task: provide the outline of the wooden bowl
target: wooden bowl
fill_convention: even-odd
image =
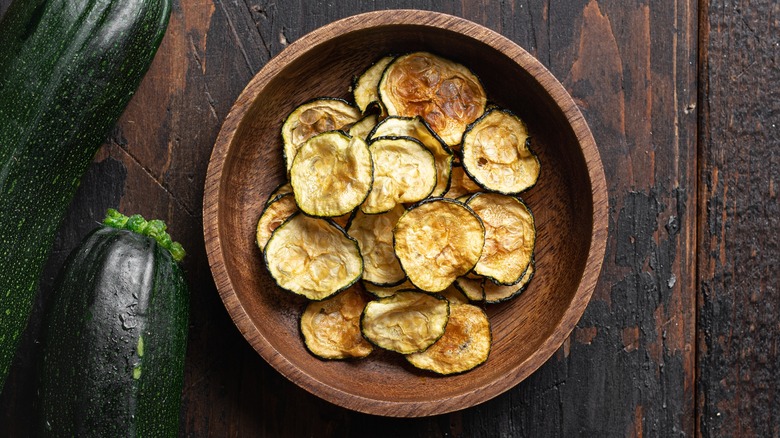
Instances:
[[[605,250],[608,204],[603,170],[596,144],[578,108],[559,82],[534,58],[507,38],[467,20],[434,12],[406,10],[372,12],[342,19],[298,39],[272,60],[250,81],[227,116],[215,145],[206,177],[204,204],[204,232],[209,261],[216,285],[228,312],[244,337],[268,363],[289,379],[319,397],[349,409],[386,416],[413,417],[445,413],[479,404],[517,385],[545,362],[563,343],[583,313],[597,281]],[[314,97],[329,96],[350,99],[351,80],[384,54],[429,50],[466,65],[481,78],[489,98],[523,118],[532,132],[534,147],[543,165],[537,186],[522,195],[535,215],[538,237],[536,247],[536,275],[524,294],[503,304],[485,306],[492,324],[493,344],[488,362],[464,374],[442,377],[412,368],[399,354],[379,353],[359,361],[321,361],[304,348],[297,323],[305,301],[277,287],[266,270],[254,237],[256,224],[269,193],[286,178],[279,130],[286,115],[296,106]]]

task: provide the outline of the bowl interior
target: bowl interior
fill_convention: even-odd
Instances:
[[[560,335],[558,343],[540,354],[539,349],[555,333],[574,300],[588,259],[593,229],[593,199],[587,165],[577,137],[564,112],[549,95],[540,81],[515,59],[493,47],[493,32],[479,39],[440,26],[392,24],[342,31],[330,37],[308,40],[307,47],[291,46],[293,52],[273,61],[252,81],[228,119],[239,117],[234,134],[226,140],[217,196],[219,253],[227,278],[216,281],[229,311],[246,338],[265,359],[294,382],[332,402],[365,412],[404,416],[428,415],[465,407],[503,392],[530,374],[558,347],[570,330]],[[537,234],[535,261],[537,272],[527,291],[509,302],[484,306],[492,323],[493,345],[488,363],[462,375],[439,377],[413,369],[398,355],[378,352],[361,361],[321,361],[308,353],[299,335],[298,319],[306,301],[278,288],[265,269],[262,255],[254,241],[255,227],[269,193],[285,180],[285,167],[281,152],[280,129],[285,116],[296,106],[312,98],[326,96],[350,99],[351,80],[384,54],[402,53],[419,50],[430,51],[464,64],[480,77],[490,100],[524,118],[532,134],[532,146],[542,161],[541,175],[536,186],[521,195],[535,215]],[[452,398],[463,402],[442,408],[438,403]]]

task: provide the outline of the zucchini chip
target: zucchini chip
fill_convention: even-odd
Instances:
[[[360,76],[355,81],[353,87],[353,96],[356,104],[361,112],[365,113],[371,104],[375,103],[379,104],[379,99],[377,90],[379,82],[386,67],[394,58],[393,56],[385,56],[371,66]]]
[[[362,260],[357,242],[348,236],[344,230],[328,220],[310,217],[300,213],[296,213],[273,232],[264,250],[265,262],[270,273],[280,287],[313,300],[322,300],[350,286],[360,278],[362,271]]]
[[[389,115],[411,116],[420,115],[448,146],[459,145],[466,127],[482,115],[486,105],[486,94],[477,77],[462,65],[425,52],[416,52],[398,57],[387,66],[378,85],[379,98]]]
[[[369,149],[374,165],[374,179],[372,188],[361,208],[364,213],[375,214],[389,211],[399,204],[417,202],[429,196],[436,184],[436,171],[433,154],[415,139],[407,137],[384,137],[373,140],[370,144]]]
[[[290,176],[296,202],[301,210],[308,215],[320,217],[333,217],[348,214],[365,200],[371,188],[373,172],[372,157],[365,142],[357,137],[350,137],[341,131],[330,131],[312,137],[304,143],[293,161]]]
[[[379,298],[383,298],[391,296],[395,294],[400,291],[409,289],[413,290],[416,287],[407,279],[400,284],[395,286],[379,286],[369,282],[363,281],[362,283],[366,291],[371,294]]]
[[[367,141],[368,136],[375,127],[378,121],[378,117],[375,113],[364,117],[351,126],[349,128],[348,134],[352,137],[357,137],[365,141]]]
[[[357,240],[363,259],[364,270],[362,279],[366,282],[370,282],[380,286],[391,286],[401,283],[406,277],[395,254],[393,246],[393,229],[396,223],[405,211],[402,206],[398,205],[384,214],[368,215],[358,210],[347,231],[349,235]]]
[[[479,193],[472,196],[466,203],[480,218],[485,228],[485,242],[481,256],[474,268],[475,273],[490,278],[499,284],[510,285],[517,283],[525,272],[533,256],[535,240],[535,229],[533,215],[526,205],[516,197],[494,193]]]
[[[455,287],[460,291],[471,301],[482,301],[485,299],[485,295],[483,285],[485,281],[484,277],[480,276],[476,277],[466,275],[468,276],[462,276],[457,278],[454,283]]]
[[[414,117],[388,117],[376,125],[368,137],[368,141],[381,137],[411,137],[418,140],[433,154],[437,173],[437,184],[430,196],[440,196],[447,191],[450,183],[450,176],[452,165],[453,155],[447,146],[431,129],[420,116]]]
[[[305,141],[318,134],[329,131],[340,130],[358,121],[363,116],[359,110],[343,100],[334,98],[318,98],[305,103],[294,109],[285,120],[281,130],[283,145],[283,152],[289,174],[294,159],[298,151]]]
[[[507,111],[494,109],[488,112],[473,124],[464,135],[462,149],[464,169],[480,185],[486,189],[505,194],[514,194],[519,193],[535,185],[540,172],[540,163],[537,156],[528,146],[529,133],[525,125],[519,118]]]
[[[292,194],[293,193],[286,193],[275,198],[267,204],[258,222],[256,229],[256,242],[261,251],[264,249],[273,231],[277,228],[293,214],[299,210]]]
[[[368,300],[363,295],[358,287],[354,286],[332,297],[322,301],[310,301],[300,319],[300,328],[306,346],[312,354],[324,359],[335,359],[362,358],[367,356],[373,351],[373,346],[362,337],[360,326],[360,318],[363,310]]]
[[[444,298],[420,292],[410,291],[401,291],[392,296],[371,301],[366,305],[361,318],[361,327],[363,336],[376,346],[403,354],[408,354],[423,351],[434,343],[444,334],[449,314],[449,302]]]
[[[485,303],[497,303],[509,300],[523,292],[527,287],[535,272],[535,264],[532,258],[532,260],[519,282],[510,286],[498,285],[491,281],[484,281],[484,285]]]
[[[478,307],[467,304],[452,304],[449,321],[444,334],[440,339],[424,352],[407,355],[407,360],[414,366],[421,369],[432,371],[438,374],[446,375],[464,372],[472,369],[486,362],[489,356],[492,340],[492,335],[489,320],[484,311]]]
[[[482,191],[482,189],[465,171],[461,165],[453,165],[452,167],[450,185],[448,190],[444,197],[455,199]]]
[[[422,202],[411,208],[399,219],[394,230],[394,247],[401,264],[409,279],[417,288],[430,292],[438,292],[447,288],[456,278],[469,272],[479,260],[485,240],[485,230],[479,217],[467,206],[457,201],[444,198],[434,198]]]

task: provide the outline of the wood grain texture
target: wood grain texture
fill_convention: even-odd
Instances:
[[[192,316],[182,416],[182,436],[411,436],[426,437],[694,435],[695,234],[696,230],[696,96],[697,10],[695,1],[583,0],[552,2],[543,0],[469,1],[333,1],[188,0],[177,3],[160,53],[127,112],[98,157],[61,232],[48,275],[106,208],[114,204],[168,220],[174,239],[188,243],[187,269],[192,290]],[[200,203],[208,158],[220,127],[232,103],[252,76],[287,45],[318,27],[359,12],[392,8],[421,8],[461,16],[499,32],[531,52],[561,81],[577,102],[591,128],[602,155],[610,197],[610,229],[605,266],[593,298],[577,328],[551,360],[517,387],[483,405],[446,415],[419,419],[389,419],[346,411],[312,396],[277,373],[251,348],[232,323],[210,278],[201,231]],[[33,322],[10,380],[14,386],[0,400],[0,436],[25,436],[33,402],[32,366],[35,355],[36,328]],[[720,307],[709,324],[722,324]],[[722,11],[736,23],[737,11]],[[45,303],[47,287],[44,282],[40,307]]]
[[[778,312],[780,308],[780,282],[778,272],[780,256],[780,206],[777,195],[780,178],[780,92],[775,85],[780,79],[780,4],[771,1],[739,2],[711,1],[704,20],[702,56],[703,63],[702,80],[700,214],[701,243],[700,248],[699,380],[700,426],[702,436],[780,436],[780,365]]]

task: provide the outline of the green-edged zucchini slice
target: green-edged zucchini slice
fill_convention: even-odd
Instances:
[[[360,317],[365,306],[368,301],[357,286],[353,286],[348,289],[334,296],[322,301],[310,301],[300,319],[300,327],[306,347],[314,355],[324,359],[335,359],[362,358],[367,356],[373,351],[373,346],[363,338],[360,328]]]
[[[332,98],[319,98],[307,102],[295,108],[286,118],[281,131],[283,143],[283,152],[289,174],[294,159],[298,151],[305,141],[318,134],[329,131],[340,130],[358,121],[362,116],[361,111],[343,100]]]
[[[401,283],[395,286],[379,286],[369,282],[363,281],[362,283],[365,290],[369,293],[379,298],[383,298],[391,296],[395,294],[400,291],[410,289],[415,289],[415,286],[407,279]]]
[[[466,127],[482,115],[486,105],[486,94],[478,78],[470,71],[462,65],[426,52],[416,52],[398,57],[389,64],[383,74],[378,87],[380,101],[387,110],[388,115],[412,116],[420,115],[449,147],[459,145]]]
[[[518,282],[527,268],[533,256],[535,240],[535,228],[533,215],[526,205],[516,197],[494,193],[479,193],[474,195],[468,200],[467,204],[480,218],[485,228],[485,242],[481,256],[474,268],[474,273],[493,279],[497,284],[510,285]]]
[[[473,305],[465,304],[451,304],[450,317],[444,335],[435,343],[424,352],[407,355],[407,360],[415,367],[444,375],[459,373],[470,370],[486,362],[489,356],[492,340],[492,335],[489,321],[487,316],[483,310]]]
[[[402,206],[398,205],[389,211],[381,214],[369,215],[358,210],[347,231],[349,235],[358,241],[363,259],[364,270],[362,280],[381,286],[392,286],[403,282],[406,277],[395,254],[393,246],[393,229],[396,223],[405,211]]]
[[[375,113],[364,117],[351,126],[350,127],[348,133],[351,137],[357,137],[365,141],[367,141],[368,136],[378,123],[378,117]]]
[[[455,199],[482,191],[483,190],[465,171],[461,165],[453,165],[452,167],[450,183],[449,189],[444,197]]]
[[[264,249],[273,231],[277,228],[293,214],[299,210],[292,194],[293,193],[286,193],[277,197],[267,204],[258,222],[256,229],[256,242],[261,251]]]
[[[385,56],[371,66],[360,76],[356,79],[353,88],[353,94],[354,100],[361,112],[365,113],[371,104],[375,103],[379,104],[379,99],[377,91],[379,81],[386,67],[394,58],[393,56]]]
[[[376,125],[368,137],[369,142],[373,139],[381,137],[411,137],[420,141],[434,156],[437,174],[437,184],[430,196],[440,196],[447,191],[449,186],[453,155],[447,146],[431,129],[421,117],[399,117],[395,116],[386,118]]]
[[[297,204],[302,211],[309,215],[321,217],[333,217],[348,214],[363,202],[371,189],[373,174],[373,164],[371,155],[365,142],[357,137],[351,137],[341,131],[329,131],[310,138],[301,147],[293,162],[290,172],[291,183]]]
[[[509,286],[499,285],[486,279],[483,286],[486,303],[499,303],[513,298],[523,292],[527,287],[535,272],[535,264],[532,258],[532,260],[519,282],[514,285]]]
[[[328,220],[310,217],[300,213],[296,213],[273,232],[264,250],[265,262],[270,273],[280,287],[313,300],[322,300],[354,284],[362,275],[362,260],[357,241],[349,237],[344,230]]]
[[[371,301],[366,305],[361,318],[361,329],[364,337],[376,346],[403,354],[415,353],[423,351],[439,339],[444,333],[449,313],[449,302],[444,298],[420,292],[408,291],[399,291],[396,295]]]
[[[410,208],[398,221],[394,230],[394,245],[396,254],[409,279],[417,288],[430,292],[438,292],[447,288],[456,278],[465,274],[472,269],[480,257],[484,243],[485,231],[480,219],[469,207],[457,201],[444,198],[432,198]]]
[[[361,208],[364,213],[375,214],[389,211],[397,205],[403,203],[411,203],[419,201],[429,196],[436,184],[436,170],[433,154],[417,140],[409,137],[382,137],[374,140],[370,143],[369,147],[374,167],[374,176],[372,188]]]
[[[514,194],[519,193],[535,185],[540,172],[540,163],[537,156],[528,145],[529,133],[524,123],[508,111],[494,109],[488,112],[473,124],[464,135],[462,149],[464,169],[480,185],[486,189],[505,194]]]
[[[278,199],[280,197],[292,193],[292,187],[289,182],[290,181],[285,181],[274,189],[274,190],[268,198],[266,202],[266,206],[271,203]]]
[[[471,301],[484,301],[485,296],[483,286],[485,280],[483,276],[473,277],[468,275],[459,277],[454,282],[454,286],[466,296]]]

